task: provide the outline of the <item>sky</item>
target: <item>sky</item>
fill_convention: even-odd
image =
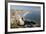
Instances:
[[[37,11],[40,11],[40,6],[23,6],[11,5],[11,7],[10,5],[11,9],[20,10],[24,10],[35,11],[33,10]]]

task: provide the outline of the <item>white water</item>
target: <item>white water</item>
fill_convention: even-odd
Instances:
[[[30,12],[26,12],[23,16],[24,17]]]

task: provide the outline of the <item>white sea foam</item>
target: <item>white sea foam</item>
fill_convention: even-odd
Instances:
[[[23,16],[24,17],[30,12],[26,12]]]

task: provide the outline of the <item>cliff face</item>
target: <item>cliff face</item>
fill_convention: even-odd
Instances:
[[[22,9],[21,11],[19,10],[15,10],[17,11],[12,10],[10,13],[10,15],[11,27],[20,27],[17,25],[24,25],[24,21],[22,19],[21,14],[25,13]]]

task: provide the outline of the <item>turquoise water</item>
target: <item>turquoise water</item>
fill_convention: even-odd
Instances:
[[[40,16],[41,18],[40,12],[32,11],[32,13],[27,14],[25,17],[25,19],[29,19],[30,21],[34,21],[39,24],[40,24],[40,18],[41,20]]]

